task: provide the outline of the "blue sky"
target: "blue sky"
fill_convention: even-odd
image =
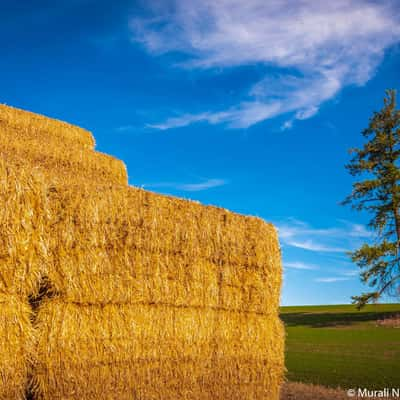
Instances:
[[[44,114],[86,127],[94,133],[98,149],[124,160],[128,167],[130,183],[151,190],[192,199],[264,218],[279,227],[284,263],[283,305],[348,303],[351,296],[363,290],[355,268],[345,253],[372,237],[365,227],[368,218],[338,204],[351,190],[352,180],[343,167],[349,158],[347,149],[361,144],[361,133],[373,111],[381,107],[384,90],[388,88],[400,89],[400,5],[396,1],[337,0],[330,5],[309,0],[297,1],[232,0],[130,1],[75,0],[2,2],[0,6],[1,24],[0,102]]]

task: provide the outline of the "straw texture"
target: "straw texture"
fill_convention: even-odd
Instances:
[[[43,230],[47,220],[47,195],[42,177],[34,171],[27,173],[23,171],[17,171],[5,166],[4,162],[0,160],[0,400],[17,400],[25,398],[25,393],[32,368],[31,362],[34,354],[35,334],[31,319],[32,315],[32,310],[27,297],[38,295],[41,278],[41,271],[47,252],[48,243]]]
[[[93,143],[84,131],[70,130],[68,125],[0,107],[0,154],[6,164],[0,163],[0,203],[1,207],[0,260],[0,342],[9,343],[10,352],[5,354],[4,365],[12,355],[19,354],[0,378],[0,399],[20,399],[31,378],[32,395],[39,400],[104,400],[121,399],[150,400],[278,400],[284,370],[283,359],[284,332],[278,314],[281,279],[280,249],[274,227],[257,218],[241,216],[222,209],[152,193],[126,186],[117,169],[108,169],[91,147]],[[47,149],[40,149],[42,134],[51,142]],[[19,371],[16,380],[10,379],[13,366]],[[11,132],[24,131],[12,141]],[[72,177],[81,173],[77,183]],[[60,132],[50,137],[59,127]]]
[[[127,175],[126,168],[123,162],[107,155],[93,150],[94,142],[92,135],[87,131],[59,121],[49,119],[30,113],[23,112],[0,104],[0,155],[8,164],[22,168],[30,166],[41,169],[43,175],[55,182],[62,184],[75,184],[83,181],[127,186]]]
[[[41,175],[35,171],[29,173],[8,167],[0,159],[0,282],[0,293],[5,293],[26,296],[35,294],[38,290],[41,278],[42,264],[46,256],[50,238],[45,234],[44,229],[48,218],[47,193]]]
[[[0,394],[0,400],[17,400],[24,399],[29,377],[29,372],[32,368],[31,364],[34,350],[35,340],[34,330],[31,323],[31,309],[28,302],[24,301],[14,295],[0,293]]]
[[[260,315],[185,307],[174,307],[162,305],[110,305],[102,306],[70,304],[57,300],[43,304],[38,316],[39,343],[38,348],[39,355],[35,373],[37,398],[52,399],[227,399],[278,399],[278,383],[281,378],[282,361],[277,355],[276,338],[283,335],[279,319],[270,320]]]
[[[0,104],[0,125],[8,130],[13,132],[17,135],[16,138],[25,136],[41,138],[44,143],[57,139],[60,143],[66,141],[70,144],[76,144],[85,148],[94,149],[95,143],[93,136],[89,131],[73,125],[64,122],[27,111]]]
[[[57,216],[59,230],[52,226],[50,264],[56,266],[47,272],[56,290],[65,298],[73,302],[102,304],[115,303],[157,302],[226,308],[248,311],[263,312],[277,309],[281,279],[280,253],[275,229],[258,218],[247,218],[219,208],[202,206],[196,203],[154,194],[134,188],[98,188],[80,186],[78,190],[74,188],[61,188],[50,193],[51,214]]]

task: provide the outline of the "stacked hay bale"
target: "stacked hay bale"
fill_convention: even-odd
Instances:
[[[127,185],[127,174],[125,166],[121,161],[102,153],[94,151],[94,140],[90,132],[72,125],[6,106],[0,104],[0,157],[8,163],[23,168],[28,164],[41,169],[43,174],[54,182],[64,184],[77,183],[81,181],[91,181],[106,184]]]
[[[44,170],[47,183],[45,202],[42,212],[46,216],[38,224],[45,254],[31,291],[37,291],[38,277],[44,277],[52,296],[42,300],[35,317],[36,340],[33,373],[33,388],[36,399],[142,399],[174,400],[179,399],[263,399],[278,400],[283,370],[283,332],[278,312],[281,277],[280,252],[274,227],[258,219],[236,215],[225,210],[159,195],[120,185],[104,185],[104,177],[92,183],[90,176],[75,185],[68,184],[66,168],[61,171],[51,170],[48,163],[39,164],[33,156],[30,162]],[[83,148],[92,152],[90,143],[78,143]]]
[[[36,374],[37,391],[45,399],[227,399],[277,399],[282,369],[282,328],[277,315],[280,283],[279,251],[274,229],[260,220],[241,216],[219,209],[157,195],[136,189],[118,189],[94,190],[81,187],[79,191],[65,189],[52,193],[53,214],[58,216],[60,229],[53,232],[51,250],[53,268],[47,272],[57,296],[42,306],[38,315],[39,344]]]
[[[23,399],[27,387],[32,358],[34,353],[34,329],[31,322],[31,309],[28,297],[37,294],[41,277],[41,267],[46,254],[47,244],[42,234],[42,230],[45,224],[46,214],[42,212],[46,207],[47,200],[43,184],[39,176],[33,176],[22,171],[17,172],[5,166],[4,162],[0,161],[0,350],[0,399],[4,400],[17,399]]]

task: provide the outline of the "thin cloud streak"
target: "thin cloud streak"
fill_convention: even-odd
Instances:
[[[356,270],[353,270],[349,271],[344,271],[340,273],[344,276],[351,277],[353,277],[358,276],[360,273],[360,271]]]
[[[225,181],[221,179],[212,179],[199,183],[194,183],[178,185],[178,189],[185,191],[200,191],[218,187],[222,186],[226,184],[226,181]]]
[[[222,179],[209,179],[202,182],[196,183],[186,183],[168,182],[164,182],[149,184],[143,184],[142,187],[145,188],[154,188],[152,189],[161,188],[169,188],[177,190],[189,192],[193,192],[202,191],[214,188],[223,186],[227,184],[227,181]]]
[[[247,97],[238,104],[224,110],[189,113],[169,118],[163,122],[148,125],[156,129],[168,129],[181,127],[200,122],[212,124],[224,123],[231,128],[246,128],[261,121],[284,114],[291,114],[281,129],[290,129],[295,121],[310,118],[316,114],[323,103],[337,95],[343,87],[351,85],[363,85],[373,76],[387,49],[400,41],[399,11],[391,1],[376,2],[365,0],[339,0],[319,3],[311,0],[298,1],[284,0],[279,1],[249,0],[245,2],[238,0],[169,0],[162,2],[152,0],[149,6],[150,18],[133,18],[130,22],[133,41],[142,45],[150,54],[161,55],[170,52],[180,52],[188,57],[187,61],[177,66],[181,68],[198,69],[230,68],[246,65],[262,65],[276,68],[276,74],[266,73],[265,77],[248,89]]]
[[[341,225],[337,227],[321,229],[312,227],[305,222],[294,219],[290,219],[284,223],[277,222],[279,237],[283,245],[294,247],[310,251],[328,253],[344,253],[353,249],[362,243],[372,238],[372,232],[368,231],[363,225],[353,223],[343,220],[339,221]]]
[[[348,251],[346,248],[340,247],[335,247],[321,244],[313,241],[314,240],[310,240],[298,241],[289,239],[285,241],[285,243],[293,247],[301,248],[301,249],[318,252],[338,253],[342,253]]]
[[[169,118],[162,123],[154,124],[147,124],[146,127],[161,130],[165,130],[187,126],[196,123],[206,122],[211,125],[226,123],[229,128],[247,128],[256,123],[278,115],[281,113],[281,107],[279,103],[271,104],[266,104],[259,102],[243,103],[238,107],[230,109],[226,111],[213,113],[214,112],[208,112],[197,114],[187,114],[176,117]]]
[[[346,281],[350,280],[350,278],[340,277],[320,277],[322,278],[317,278],[314,280],[315,282],[324,283],[334,283],[339,282]]]
[[[284,268],[287,268],[299,270],[318,270],[319,268],[318,266],[306,263],[300,262],[284,262]]]

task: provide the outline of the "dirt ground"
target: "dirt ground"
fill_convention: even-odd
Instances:
[[[357,396],[351,396],[347,395],[347,391],[343,389],[332,389],[321,386],[308,384],[299,383],[291,382],[287,382],[282,389],[281,396],[281,400],[344,400],[357,399]]]

